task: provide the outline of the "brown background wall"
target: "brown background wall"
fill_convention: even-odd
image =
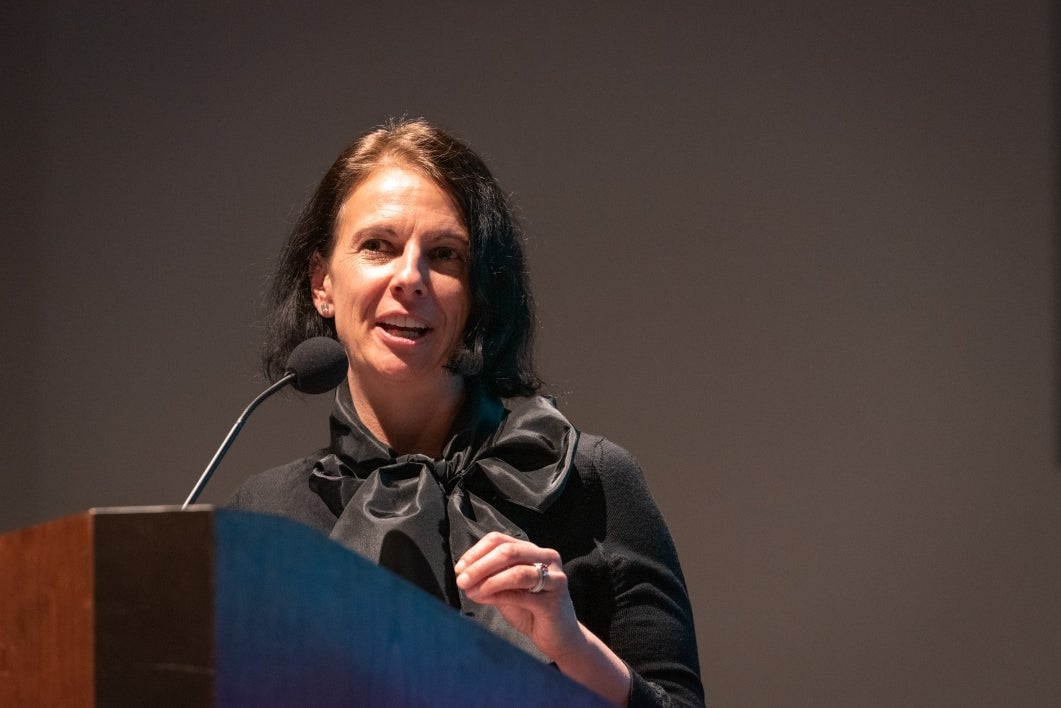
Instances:
[[[463,135],[485,155],[524,212],[541,314],[539,361],[570,418],[634,451],[675,533],[695,604],[705,683],[719,706],[1058,705],[1061,701],[1061,478],[1057,439],[1056,180],[1049,4],[1036,2],[780,3],[755,0],[723,8],[690,3],[549,4],[449,2],[423,7],[335,2],[282,10],[255,3],[16,3],[3,10],[6,109],[3,114],[3,431],[0,530],[95,506],[180,502],[259,381],[254,371],[259,295],[277,249],[309,190],[347,139],[393,114],[424,115]],[[306,453],[324,442],[327,400],[289,398],[259,410],[203,499],[219,503],[246,474]]]

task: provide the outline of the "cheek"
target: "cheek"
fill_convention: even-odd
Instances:
[[[463,283],[457,283],[450,297],[451,306],[451,310],[454,314],[458,328],[462,333],[469,317],[471,307],[471,293],[469,288]]]
[[[385,289],[385,283],[379,278],[371,278],[372,273],[367,273],[362,269],[349,269],[344,275],[340,282],[336,282],[333,288],[333,292],[338,300],[344,303],[355,316],[372,309]]]

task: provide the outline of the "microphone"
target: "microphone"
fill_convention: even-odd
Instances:
[[[261,402],[290,383],[299,392],[311,394],[323,393],[333,389],[341,383],[347,372],[347,357],[340,343],[328,337],[318,336],[306,340],[296,346],[289,356],[285,366],[285,375],[261,393],[247,406],[225,438],[181,508],[182,510],[194,503],[216,469],[251,413]]]
[[[292,386],[301,393],[316,394],[324,393],[337,387],[346,377],[348,364],[346,355],[340,343],[334,339],[322,335],[302,341],[290,354],[285,365],[285,376],[279,381],[283,381],[290,376]]]

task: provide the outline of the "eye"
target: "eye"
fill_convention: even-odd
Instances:
[[[373,261],[384,261],[393,257],[395,253],[395,246],[389,239],[382,237],[367,237],[357,245],[357,250],[363,257]]]
[[[455,248],[447,246],[435,248],[434,251],[434,257],[439,260],[456,260],[460,258],[462,254]]]

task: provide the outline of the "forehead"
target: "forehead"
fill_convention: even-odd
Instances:
[[[466,220],[456,200],[450,192],[431,177],[415,167],[399,164],[385,164],[373,169],[349,191],[340,206],[335,226],[354,220],[393,217],[419,217],[451,222],[450,227],[468,232]]]

